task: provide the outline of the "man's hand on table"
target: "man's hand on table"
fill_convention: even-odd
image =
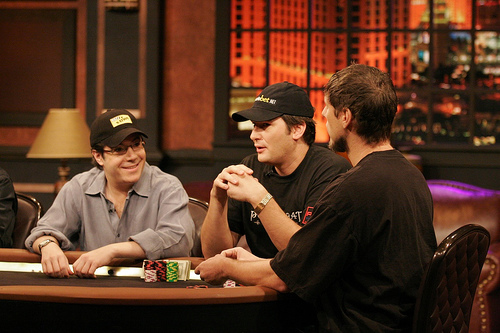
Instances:
[[[222,255],[229,258],[240,260],[259,260],[261,259],[250,252],[241,247],[233,247],[235,248],[228,249],[221,252]]]
[[[236,247],[223,251],[217,255],[207,259],[199,264],[195,269],[195,273],[200,275],[201,279],[211,284],[217,285],[218,284],[223,284],[227,279],[231,278],[228,273],[228,266],[230,262],[235,260],[244,261],[257,261],[262,259],[254,255],[241,247]]]
[[[109,249],[105,246],[85,253],[80,256],[73,264],[73,270],[75,275],[81,278],[95,278],[95,272],[98,267],[104,266],[110,263],[113,257]]]
[[[74,273],[70,269],[69,263],[67,258],[59,246],[56,243],[52,242],[42,248],[41,253],[41,262],[43,271],[47,276],[55,278],[67,278]]]
[[[228,260],[233,260],[221,254],[218,254],[214,256],[207,259],[199,264],[196,268],[195,273],[200,275],[201,280],[209,283],[214,285],[223,284],[228,278],[225,273],[224,266],[224,262]]]

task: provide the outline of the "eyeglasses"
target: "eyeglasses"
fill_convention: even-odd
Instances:
[[[128,148],[132,148],[133,151],[136,152],[144,148],[145,142],[141,140],[135,142],[131,145],[122,145],[106,150],[103,149],[103,153],[104,152],[114,155],[124,155],[128,152]]]

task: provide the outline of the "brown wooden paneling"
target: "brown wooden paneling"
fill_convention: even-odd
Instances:
[[[20,127],[6,127],[0,126],[0,146],[4,146],[23,147],[31,146],[39,130],[39,128],[19,126]]]
[[[65,63],[64,56],[68,57],[64,50],[65,29],[70,19],[65,11],[58,10],[29,11],[11,9],[7,10],[0,10],[0,43],[2,51],[0,53],[0,78],[2,85],[0,92],[0,111],[22,111],[45,112],[52,107],[62,107],[63,84],[65,80],[61,64]]]
[[[96,115],[100,114],[103,110],[110,108],[126,108],[133,112],[137,118],[145,118],[146,110],[146,98],[147,94],[146,83],[146,75],[148,52],[155,52],[158,50],[147,50],[147,43],[148,33],[147,29],[148,15],[147,0],[139,0],[139,10],[137,13],[133,12],[126,14],[130,17],[137,16],[138,24],[138,39],[136,45],[134,46],[137,50],[138,55],[136,64],[132,67],[122,68],[119,73],[130,73],[137,67],[137,82],[127,81],[120,85],[110,83],[115,75],[111,72],[107,72],[111,66],[117,67],[117,64],[110,64],[106,61],[113,58],[117,61],[116,54],[110,55],[109,51],[117,48],[117,44],[113,45],[113,41],[108,41],[108,34],[117,35],[120,31],[108,23],[109,20],[108,15],[114,14],[107,11],[105,0],[98,0],[97,27],[97,59],[96,82]],[[126,101],[121,105],[108,101],[106,92],[112,90],[114,96],[127,96],[126,86],[134,86],[133,93],[137,95],[137,103],[131,103]],[[129,57],[131,52],[127,54],[122,54],[121,57]],[[127,31],[123,31],[123,34],[127,35]]]
[[[87,30],[86,16],[87,0],[75,0],[73,1],[0,1],[0,88],[0,119],[7,120],[2,122],[3,127],[0,132],[0,146],[30,146],[39,129],[30,127],[40,117],[37,115],[46,113],[50,107],[77,107],[84,115],[86,110],[86,48]]]
[[[198,1],[194,0],[170,0],[165,2],[164,67],[162,138],[162,148],[166,150],[193,149],[212,149],[214,125],[214,90],[215,34],[215,0]]]

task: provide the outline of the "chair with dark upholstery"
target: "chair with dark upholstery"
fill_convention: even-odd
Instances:
[[[469,224],[475,224],[483,226],[490,233],[490,247],[483,266],[473,305],[469,329],[469,333],[500,333],[500,318],[498,314],[500,310],[500,191],[482,188],[461,182],[435,179],[427,181],[433,198],[434,208],[434,227],[438,244],[449,234],[460,227]]]
[[[201,241],[200,237],[201,233],[201,227],[204,221],[206,214],[208,210],[208,203],[204,201],[191,197],[189,199],[188,206],[191,216],[195,224],[195,238],[193,247],[191,251],[191,256],[196,257],[203,257],[201,246]]]
[[[424,274],[421,284],[414,314],[413,332],[443,333],[448,332],[467,333],[469,329],[470,318],[473,302],[481,271],[488,249],[490,241],[490,233],[480,225],[469,224],[461,227],[453,232],[440,243]]]
[[[41,203],[33,197],[29,195],[16,192],[18,203],[18,207],[14,229],[13,234],[13,248],[25,248],[24,242],[27,237],[40,218],[42,214],[43,209]]]

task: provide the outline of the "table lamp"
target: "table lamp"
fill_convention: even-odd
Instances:
[[[68,159],[77,158],[87,158],[91,157],[91,151],[89,141],[90,131],[85,121],[78,110],[69,108],[59,109],[54,108],[49,110],[47,117],[45,119],[39,132],[26,156],[30,158],[57,159],[61,159],[61,165],[58,169],[59,179],[55,182],[54,194],[56,195],[62,187],[68,180],[70,168],[67,164]]]

